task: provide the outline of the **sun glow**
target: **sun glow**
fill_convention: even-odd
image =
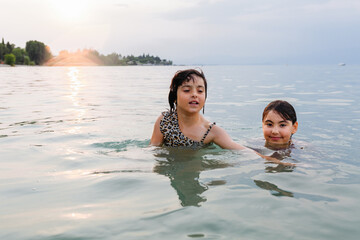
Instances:
[[[55,9],[59,16],[62,20],[70,21],[74,21],[79,20],[83,17],[84,17],[85,10],[87,5],[86,1],[82,0],[53,0],[52,2]]]

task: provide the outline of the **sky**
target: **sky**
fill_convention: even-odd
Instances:
[[[149,54],[165,59],[172,60],[174,64],[321,64],[337,64],[341,62],[348,64],[360,64],[360,0],[354,0],[30,0],[0,0],[1,13],[0,18],[0,36],[19,47],[24,48],[27,41],[32,40],[41,41],[50,47],[54,56],[62,50],[76,51],[77,49],[92,48],[103,54],[117,53],[123,55],[136,55]]]

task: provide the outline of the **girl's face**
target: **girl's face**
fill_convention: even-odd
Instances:
[[[272,110],[265,116],[265,117],[262,124],[264,137],[266,141],[266,145],[279,148],[287,147],[289,145],[291,138],[292,134],[296,133],[298,126],[298,121],[293,124],[290,120],[286,120],[281,117],[276,111]]]
[[[185,82],[180,86],[178,87],[177,92],[177,98],[176,102],[177,110],[184,111],[192,113],[200,112],[200,111],[203,107],[205,103],[205,88],[204,81],[201,77],[194,75],[192,76],[194,79],[187,82]]]

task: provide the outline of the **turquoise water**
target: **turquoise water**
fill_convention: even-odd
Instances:
[[[267,239],[358,239],[360,219],[360,146],[358,141],[360,118],[360,66],[325,66],[203,66],[209,87],[204,116],[225,129],[236,141],[269,154],[277,154],[287,162],[296,163],[296,167],[285,167],[269,163],[251,153],[223,150],[215,146],[197,151],[168,149],[148,146],[155,118],[168,107],[167,96],[170,79],[177,70],[188,68],[184,66],[150,67],[30,67],[0,68],[0,239]],[[275,99],[289,100],[297,110],[300,130],[294,135],[295,149],[275,153],[263,147],[261,120],[262,111],[268,102]]]

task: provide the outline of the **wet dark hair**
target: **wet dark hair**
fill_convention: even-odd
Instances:
[[[205,90],[205,100],[207,97],[207,82],[204,74],[200,69],[200,71],[193,69],[189,69],[185,70],[181,70],[176,72],[171,82],[170,89],[168,97],[168,101],[170,106],[170,110],[172,113],[175,109],[175,102],[177,98],[177,93],[178,87],[182,85],[185,82],[194,81],[194,75],[199,77],[203,79],[204,80]]]
[[[291,104],[286,101],[280,100],[276,100],[271,102],[264,108],[262,119],[263,122],[265,118],[269,112],[273,110],[277,112],[284,120],[289,120],[294,124],[297,120],[296,114],[295,110]]]

